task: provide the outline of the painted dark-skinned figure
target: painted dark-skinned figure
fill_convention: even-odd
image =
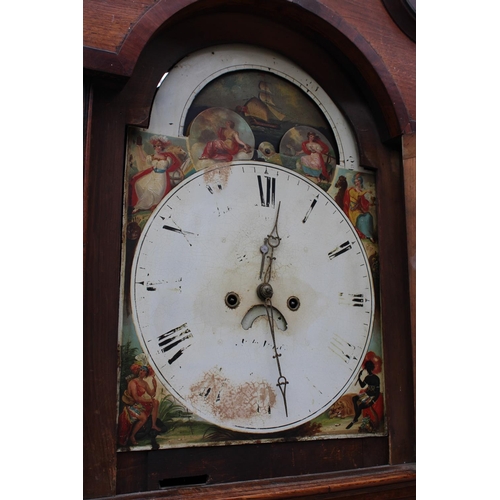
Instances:
[[[145,426],[151,416],[150,425],[147,426],[147,432],[152,439],[152,444],[156,447],[155,438],[157,434],[165,432],[166,428],[163,423],[158,417],[159,403],[156,398],[157,388],[157,383],[153,369],[147,364],[134,363],[131,367],[132,375],[128,377],[127,389],[122,396],[122,400],[125,404],[124,408],[119,417],[118,426],[118,441],[121,446],[130,445],[139,445],[135,437]],[[152,383],[152,388],[146,380],[150,376]]]
[[[365,391],[357,395],[352,398],[355,411],[354,419],[347,425],[346,429],[350,429],[358,420],[361,415],[363,409],[371,408],[380,396],[380,378],[372,372],[375,370],[375,364],[370,359],[364,363],[364,369],[359,372],[358,381],[362,388],[368,387]],[[368,374],[362,381],[361,377],[364,370],[368,372]]]

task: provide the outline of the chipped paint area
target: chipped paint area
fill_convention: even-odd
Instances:
[[[219,162],[218,164],[211,167],[207,167],[204,171],[204,180],[207,185],[217,186],[219,189],[223,189],[227,184],[232,170],[230,167],[231,163],[227,162]]]
[[[193,405],[211,413],[222,422],[227,421],[236,421],[240,419],[249,419],[270,414],[272,409],[276,404],[276,394],[270,384],[264,381],[246,382],[242,384],[232,384],[222,373],[222,369],[216,367],[211,370],[197,383],[191,386],[189,399]]]

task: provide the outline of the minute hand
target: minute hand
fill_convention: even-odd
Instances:
[[[263,300],[271,333],[273,343],[274,357],[276,359],[279,377],[276,384],[279,388],[283,398],[286,417],[288,413],[286,395],[286,387],[289,382],[283,374],[281,370],[281,366],[279,360],[280,354],[278,353],[275,334],[274,326],[273,307],[271,299],[273,292],[272,286],[269,283],[271,277],[272,265],[274,258],[274,249],[279,246],[281,239],[278,232],[278,223],[280,204],[279,202],[275,223],[271,232],[267,237],[265,242],[271,249],[271,254],[269,257],[269,263],[264,276],[264,281],[259,286],[257,290],[259,297]]]
[[[278,222],[281,202],[279,202],[276,217],[275,222],[270,234],[267,237],[265,242],[271,249],[271,253],[269,257],[269,263],[264,276],[264,283],[269,283],[271,279],[271,275],[272,265],[274,258],[274,251],[279,245],[281,241],[278,231]]]
[[[285,376],[282,374],[279,358],[282,355],[278,353],[277,348],[274,328],[273,307],[271,299],[267,298],[264,303],[265,306],[271,334],[273,342],[274,356],[272,356],[276,359],[278,370],[279,376],[276,384],[279,388],[282,394],[284,402],[285,413],[288,418],[287,402],[286,397],[286,385],[289,383]]]

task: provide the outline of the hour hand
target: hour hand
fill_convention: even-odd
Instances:
[[[264,271],[265,259],[267,254],[269,250],[268,242],[268,238],[265,238],[264,241],[263,245],[261,245],[260,250],[262,254],[262,258],[260,272],[259,279],[262,279],[263,271]]]
[[[277,210],[275,223],[271,232],[272,233],[268,235],[268,242],[269,246],[273,248],[273,249],[279,246],[281,239],[278,233],[278,220],[280,211],[281,201],[280,203],[279,201]]]
[[[264,240],[264,244],[260,248],[262,255],[261,267],[260,272],[260,280],[264,279],[264,282],[269,282],[271,278],[271,272],[272,264],[274,257],[274,251],[279,245],[281,241],[278,232],[278,221],[281,202],[279,202],[278,205],[275,222],[271,232]],[[264,274],[265,260],[266,256],[270,249],[271,250],[269,258],[269,262],[265,272]]]

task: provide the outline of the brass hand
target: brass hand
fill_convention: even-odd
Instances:
[[[271,278],[271,274],[272,266],[274,258],[274,249],[278,247],[281,241],[278,231],[278,222],[280,207],[281,202],[279,202],[276,216],[275,223],[271,232],[264,241],[264,245],[260,247],[263,254],[263,259],[264,259],[269,247],[271,248],[271,252],[269,256],[269,263],[264,276],[264,283],[269,283]],[[261,266],[261,273],[260,277],[262,278],[262,274],[263,260]]]
[[[267,244],[268,240],[269,239],[265,237],[263,245],[259,248],[262,254],[261,266],[260,270],[259,279],[262,279],[262,277],[265,261],[266,256],[269,250],[269,248]]]
[[[264,241],[264,243],[261,247],[262,257],[260,277],[262,280],[262,275],[264,264],[264,259],[270,248],[269,262],[265,272],[263,282],[257,287],[257,293],[263,302],[265,307],[273,343],[274,354],[277,364],[279,376],[276,384],[279,388],[283,398],[286,416],[288,417],[288,412],[286,396],[286,387],[289,382],[283,374],[281,370],[281,366],[279,358],[282,355],[278,353],[274,328],[273,307],[271,299],[273,292],[272,286],[270,284],[273,260],[275,259],[274,254],[274,249],[278,247],[281,241],[278,231],[278,223],[280,207],[280,202],[278,206],[275,222],[271,232]]]
[[[286,395],[286,387],[289,382],[283,374],[281,368],[279,357],[282,355],[278,353],[277,348],[274,328],[273,307],[272,303],[271,298],[267,298],[264,302],[264,306],[265,306],[271,334],[273,343],[274,355],[273,357],[276,359],[278,370],[279,376],[276,384],[279,388],[283,398],[285,411],[286,416],[288,417],[288,413]]]

